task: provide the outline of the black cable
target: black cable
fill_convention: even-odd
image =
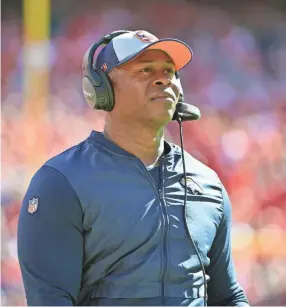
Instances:
[[[203,273],[204,283],[204,306],[207,306],[207,284],[206,275],[203,263],[200,256],[199,252],[189,231],[188,230],[187,222],[185,214],[184,215],[184,220],[187,232],[194,248],[197,256],[200,263],[201,268]],[[186,210],[187,196],[187,180],[184,154],[183,137],[182,119],[180,118],[177,119],[180,127],[180,136],[181,148],[182,156],[183,168],[185,184],[184,185],[185,192],[184,203],[184,210]]]

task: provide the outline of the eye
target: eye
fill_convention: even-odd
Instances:
[[[146,67],[142,69],[141,68],[140,72],[148,72],[146,73],[151,72],[152,72],[152,69],[150,67]]]
[[[171,68],[166,68],[166,70],[165,70],[167,74],[171,75],[175,74],[175,70]]]

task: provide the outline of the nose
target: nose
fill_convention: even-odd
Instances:
[[[153,82],[153,85],[156,86],[166,86],[164,87],[169,86],[171,85],[171,79],[168,75],[164,74],[160,74],[159,76],[158,74]]]

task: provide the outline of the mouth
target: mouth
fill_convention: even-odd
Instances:
[[[175,99],[173,95],[169,94],[161,94],[157,95],[151,98],[151,101],[161,100],[165,100],[170,101],[170,100],[175,101]]]

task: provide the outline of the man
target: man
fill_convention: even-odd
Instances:
[[[187,183],[183,181],[181,148],[164,140],[164,128],[172,119],[181,91],[180,81],[176,73],[192,59],[192,52],[185,43],[173,39],[159,40],[150,33],[143,31],[134,31],[117,36],[101,50],[96,63],[96,68],[100,68],[108,75],[114,89],[115,103],[112,111],[106,113],[106,119],[103,133],[93,131],[86,140],[46,162],[34,176],[23,201],[18,228],[18,251],[28,305],[204,305],[204,276],[199,256],[206,271],[208,305],[249,305],[244,293],[237,281],[231,253],[231,209],[228,196],[216,173],[185,152]],[[184,184],[188,186],[187,203],[184,207]],[[190,240],[191,235],[199,252],[198,256]]]

